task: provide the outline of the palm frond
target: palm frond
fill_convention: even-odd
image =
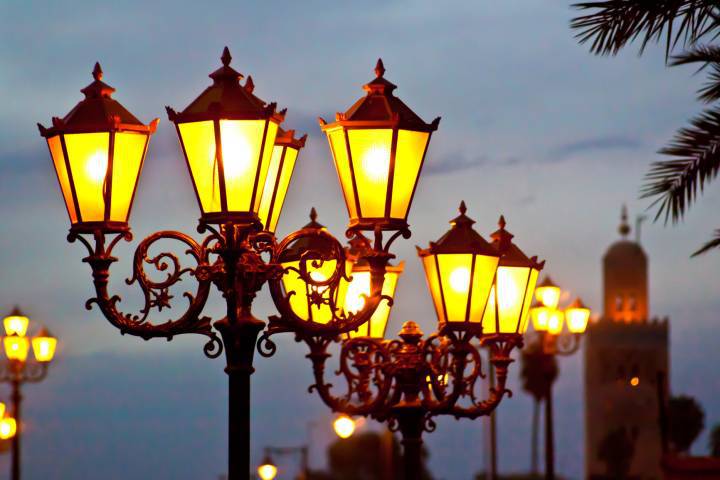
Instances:
[[[702,36],[720,30],[719,8],[716,1],[710,0],[607,0],[601,1],[576,3],[573,7],[582,11],[593,11],[589,14],[576,17],[571,21],[571,28],[577,31],[576,37],[582,45],[591,41],[590,49],[592,53],[602,55],[616,55],[627,43],[641,38],[641,53],[649,43],[658,43],[665,37],[666,58],[679,42],[684,46],[691,45]]]
[[[690,127],[681,129],[668,147],[663,148],[659,153],[676,158],[654,162],[645,178],[646,182],[641,191],[642,198],[656,198],[651,206],[659,206],[655,220],[663,216],[666,223],[670,220],[675,223],[682,218],[686,210],[708,182],[716,177],[720,168],[720,108],[716,107],[693,119]]]
[[[692,257],[695,257],[716,248],[720,248],[720,229],[716,229],[714,233],[714,237],[706,243],[698,250],[692,254]]]
[[[708,77],[708,80],[698,92],[700,100],[708,103],[720,99],[720,46],[708,45],[698,45],[679,55],[672,57],[672,66],[700,63],[699,71],[709,67],[711,70]]]

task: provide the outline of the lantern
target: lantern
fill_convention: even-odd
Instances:
[[[562,332],[563,328],[565,314],[563,313],[565,312],[555,309],[549,313],[547,328],[547,332],[552,335],[558,335]]]
[[[3,338],[3,343],[5,350],[6,357],[10,360],[23,362],[26,360],[30,346],[29,340],[27,337],[18,335],[14,333]]]
[[[553,309],[557,308],[560,299],[561,291],[560,287],[553,283],[550,277],[546,276],[537,286],[535,294],[538,301],[546,307]]]
[[[344,310],[351,313],[361,311],[365,303],[365,297],[370,297],[371,283],[371,276],[370,267],[366,260],[361,259],[353,264],[351,272],[352,281],[348,284],[345,296]],[[363,337],[384,338],[391,309],[387,301],[381,301],[369,320],[355,330],[348,333],[348,338]],[[404,271],[404,261],[397,266],[387,265],[385,272],[382,290],[382,295],[393,299],[399,276]]]
[[[464,329],[473,329],[480,330],[486,328],[481,323],[499,260],[499,255],[496,249],[472,228],[474,221],[465,215],[466,207],[463,201],[460,206],[460,215],[451,221],[452,228],[436,242],[431,242],[428,248],[423,250],[418,247],[418,254],[422,260],[428,285],[433,300],[440,325]]]
[[[57,338],[53,337],[46,328],[42,327],[36,336],[33,337],[31,342],[33,351],[35,358],[38,362],[45,363],[50,362],[54,356],[57,344]]]
[[[346,415],[340,415],[333,421],[333,427],[336,435],[342,439],[346,439],[352,436],[356,428],[355,420]]]
[[[304,147],[307,135],[295,140],[293,130],[286,131],[279,129],[274,145],[261,199],[259,214],[260,219],[266,231],[275,232],[279,217],[288,189],[290,181],[300,149]]]
[[[288,248],[279,257],[279,262],[285,271],[281,277],[281,281],[286,294],[290,294],[289,305],[293,312],[302,319],[316,323],[327,324],[333,317],[333,313],[331,306],[327,304],[316,305],[309,302],[310,297],[320,295],[329,295],[328,286],[315,286],[305,281],[299,273],[301,268],[306,268],[309,276],[316,282],[321,282],[329,280],[337,268],[337,261],[333,259],[323,259],[323,253],[331,251],[332,247],[331,241],[322,237],[302,237]],[[311,221],[302,228],[305,230],[326,230],[324,226],[317,222],[317,211],[313,208],[310,215]],[[344,298],[347,281],[341,281],[339,287],[334,293],[333,300],[339,308],[343,305],[338,301]]]
[[[372,230],[377,226],[384,230],[396,230],[407,228],[407,218],[432,132],[439,126],[439,117],[428,125],[399,99],[392,94],[396,86],[383,77],[385,71],[382,60],[378,60],[375,70],[376,78],[363,87],[368,95],[358,100],[347,112],[336,114],[336,121],[332,123],[319,119],[322,130],[326,133],[350,217],[350,227]]]
[[[552,313],[555,309],[550,308],[545,306],[541,304],[536,304],[531,307],[530,312],[531,317],[534,330],[539,332],[546,331],[548,327],[549,320]]]
[[[8,417],[0,418],[0,440],[6,440],[11,438],[16,435],[17,429],[17,423],[15,418]]]
[[[157,118],[146,126],[110,96],[116,90],[101,81],[103,73],[97,62],[93,71],[94,82],[80,91],[86,96],[62,119],[53,117],[51,129],[38,124],[41,135],[46,138],[73,230],[79,232],[91,232],[98,229],[105,231],[122,231],[127,229],[129,215],[151,134],[155,132],[158,122]]]
[[[261,465],[257,468],[258,475],[261,480],[272,480],[276,477],[277,473],[277,466],[273,462],[269,455],[265,455]]]
[[[3,323],[6,335],[16,334],[21,337],[26,335],[29,322],[29,318],[20,311],[18,307],[15,307],[10,314],[3,319]]]
[[[528,258],[512,241],[513,236],[505,228],[505,219],[501,216],[499,222],[499,229],[491,235],[495,247],[501,254],[496,274],[485,311],[483,322],[483,333],[522,334],[526,332],[528,314],[532,300],[538,275],[544,264],[537,261],[537,257]]]
[[[239,85],[243,76],[229,66],[231,59],[229,51],[226,46],[221,58],[223,66],[209,75],[214,83],[179,114],[167,106],[168,117],[174,123],[193,183],[202,214],[202,221],[209,223],[223,223],[231,221],[247,224],[257,223],[262,195],[270,165],[278,127],[284,118],[284,111],[277,112],[275,103],[267,104],[253,94],[254,85],[250,76],[244,86]]]
[[[590,309],[586,307],[580,299],[581,298],[577,298],[565,309],[565,316],[568,328],[571,333],[583,333],[586,329],[590,315]]]

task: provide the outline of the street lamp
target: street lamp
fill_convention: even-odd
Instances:
[[[257,469],[258,476],[263,480],[272,480],[277,476],[278,469],[272,458],[272,455],[280,456],[287,455],[300,455],[300,473],[297,478],[299,480],[306,480],[309,474],[308,459],[309,450],[307,445],[294,447],[265,447],[265,452],[263,460],[261,464]]]
[[[538,274],[545,263],[526,256],[512,241],[513,236],[505,228],[505,220],[501,216],[498,230],[492,234],[492,243],[486,242],[472,226],[475,222],[467,216],[464,201],[460,207],[460,215],[451,221],[452,228],[436,242],[431,242],[427,249],[418,249],[438,318],[438,330],[426,339],[416,322],[404,322],[398,341],[370,336],[354,336],[343,340],[336,375],[341,375],[347,383],[344,393],[337,395],[332,390],[332,384],[325,379],[326,364],[331,355],[327,350],[332,340],[301,332],[295,335],[309,346],[315,381],[311,387],[332,410],[350,416],[371,416],[402,433],[405,478],[420,478],[422,434],[435,429],[434,416],[447,414],[460,418],[475,418],[492,413],[508,391],[505,387],[511,351],[517,346],[521,346],[529,308]],[[490,349],[490,362],[495,368],[496,385],[484,400],[475,390],[477,381],[483,374],[481,347]],[[284,330],[278,318],[271,318],[269,329],[262,337],[260,346],[275,350],[269,336]]]
[[[45,327],[41,327],[37,334],[31,338],[27,337],[29,319],[16,306],[10,314],[3,319],[5,334],[2,338],[6,359],[0,371],[0,381],[11,385],[12,418],[0,415],[0,439],[12,438],[12,453],[11,476],[12,480],[19,480],[21,472],[21,434],[22,430],[21,409],[21,386],[25,383],[34,383],[42,381],[46,376],[49,363],[54,359],[57,343],[57,339],[51,335]],[[28,359],[31,348],[33,352],[33,358]]]
[[[439,119],[427,125],[391,93],[394,87],[383,78],[382,62],[378,62],[375,79],[367,85],[368,101],[352,116],[325,127],[330,139],[343,138],[345,153],[333,150],[343,191],[353,198],[348,236],[360,246],[351,262],[339,241],[315,222],[279,241],[273,235],[303,139],[280,127],[286,113],[255,96],[252,78],[241,84],[243,76],[230,66],[231,56],[225,47],[221,67],[211,74],[212,84],[182,111],[166,108],[176,130],[201,213],[198,231],[206,236],[201,242],[177,231],[159,231],[142,240],[134,252],[132,283],[138,283],[145,301],[138,314],[121,312],[119,297],[108,292],[110,268],[117,260],[112,251],[121,240],[131,241],[129,214],[150,137],[156,129],[157,120],[145,125],[111,97],[115,90],[103,82],[99,64],[93,71],[93,82],[82,90],[86,97],[63,118],[53,118],[51,129],[39,125],[40,134],[46,138],[71,223],[68,240],[86,246],[96,294],[86,305],[95,305],[119,332],[143,338],[171,338],[185,333],[207,336],[204,353],[214,359],[225,350],[229,383],[229,479],[234,480],[250,476],[249,437],[250,415],[250,378],[257,337],[266,324],[252,315],[251,307],[256,294],[267,282],[280,315],[271,319],[274,332],[282,330],[331,342],[365,325],[382,303],[389,300],[384,286],[391,246],[398,237],[410,238],[407,216],[431,132],[437,128]],[[185,293],[187,308],[174,320],[153,322],[154,313],[171,306],[171,288],[189,277],[194,278],[195,291]],[[353,263],[357,265],[364,300],[352,312],[342,309]],[[202,313],[213,285],[222,293],[226,303],[226,317],[214,321]],[[178,241],[194,265],[187,269],[173,252],[149,253],[161,239]],[[380,99],[402,114],[377,117],[376,100]],[[157,281],[144,269],[149,265],[167,276]],[[275,346],[266,338],[263,354],[271,354]],[[374,232],[373,244],[364,237],[363,231]],[[377,211],[377,195],[381,193],[382,212]]]
[[[352,436],[354,432],[356,427],[355,422],[352,418],[346,415],[339,415],[333,423],[333,427],[335,432],[338,437],[342,439],[346,439]]]
[[[585,306],[578,297],[564,309],[557,308],[561,297],[561,290],[548,276],[540,283],[536,292],[537,303],[531,308],[530,315],[533,323],[534,335],[529,338],[526,350],[528,357],[548,367],[543,370],[547,372],[547,378],[543,379],[545,394],[545,457],[546,464],[545,473],[546,479],[554,479],[554,440],[553,417],[553,399],[552,390],[557,370],[549,366],[556,364],[554,359],[558,356],[569,356],[578,351],[582,334],[585,332],[591,313],[590,309]]]

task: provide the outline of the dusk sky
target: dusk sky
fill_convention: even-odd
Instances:
[[[651,48],[640,58],[632,46],[617,57],[595,57],[576,42],[567,24],[574,14],[567,1],[529,0],[518,2],[404,0],[351,2],[291,1],[152,2],[132,0],[104,4],[87,0],[44,2],[30,0],[0,2],[0,220],[0,309],[8,313],[15,303],[61,339],[60,353],[45,383],[26,387],[24,462],[29,479],[213,479],[225,471],[227,390],[223,359],[205,359],[200,336],[150,341],[120,335],[97,310],[85,311],[84,301],[94,294],[83,246],[65,242],[69,223],[45,143],[35,125],[66,114],[82,97],[79,90],[91,82],[92,65],[99,60],[116,99],[145,123],[158,116],[161,122],[150,146],[130,221],[136,240],[117,249],[120,262],[112,267],[111,286],[128,312],[140,305],[139,289],[125,286],[136,241],[157,230],[174,228],[194,235],[199,212],[175,133],[163,107],[184,108],[206,87],[225,44],[231,49],[234,69],[253,76],[257,96],[289,109],[284,126],[309,134],[308,146],[301,152],[278,229],[280,237],[305,224],[311,206],[317,207],[320,221],[341,237],[348,219],[329,150],[315,119],[346,110],[361,94],[380,56],[399,97],[426,121],[442,115],[440,127],[433,137],[409,219],[414,236],[395,243],[396,255],[406,262],[387,332],[394,335],[406,319],[418,322],[427,334],[435,329],[436,319],[415,247],[441,237],[463,199],[483,236],[493,231],[502,212],[520,248],[547,260],[546,272],[600,314],[602,289],[601,256],[618,237],[619,209],[626,202],[633,218],[650,204],[638,198],[644,175],[659,148],[702,107],[693,98],[703,79],[691,68],[665,68],[662,48]],[[649,221],[643,225],[641,242],[650,258],[651,315],[671,317],[672,392],[694,395],[705,407],[707,427],[720,421],[718,323],[720,319],[720,252],[689,258],[719,224],[720,187],[712,185],[682,223],[673,228]],[[326,447],[332,439],[330,410],[305,388],[313,381],[305,350],[288,335],[277,338],[279,352],[271,359],[257,358],[253,379],[252,456],[258,463],[264,445],[292,445],[311,440],[311,467],[323,467]],[[430,451],[430,467],[437,479],[464,480],[485,467],[485,423],[442,419],[436,432],[425,437]],[[581,477],[583,458],[582,353],[560,361],[561,375],[556,386],[557,471],[572,478]],[[500,469],[505,472],[527,470],[529,465],[531,401],[517,383],[519,364],[510,369],[515,395],[499,407]],[[257,300],[254,313],[263,319],[274,312],[266,289]],[[216,294],[208,305],[208,313],[219,319],[224,305]],[[694,453],[707,452],[706,433],[694,444]],[[8,455],[1,455],[0,478],[7,469]],[[0,390],[0,400],[9,400],[9,390]]]

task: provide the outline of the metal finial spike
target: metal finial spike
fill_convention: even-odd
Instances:
[[[251,93],[254,91],[255,85],[254,87],[254,82],[251,76],[252,75],[248,75],[245,86],[244,87],[247,92]]]
[[[100,62],[96,62],[92,73],[94,80],[98,81],[102,79],[103,73],[103,72],[99,63]]]
[[[499,226],[501,230],[504,230],[506,225],[506,219],[505,221],[504,215],[501,215],[498,222],[498,226]]]
[[[466,213],[467,209],[466,205],[463,199],[459,207],[459,212],[463,215]]]
[[[221,57],[221,60],[224,66],[228,66],[230,63],[232,59],[232,57],[227,46],[225,46]]]
[[[383,76],[385,72],[385,68],[381,58],[378,58],[376,66],[374,70],[378,78]]]
[[[618,230],[622,237],[626,237],[630,232],[630,227],[628,223],[628,219],[627,208],[625,204],[623,204],[621,212],[621,223]]]
[[[315,207],[312,207],[310,213],[310,218],[312,222],[315,222],[318,216]]]

